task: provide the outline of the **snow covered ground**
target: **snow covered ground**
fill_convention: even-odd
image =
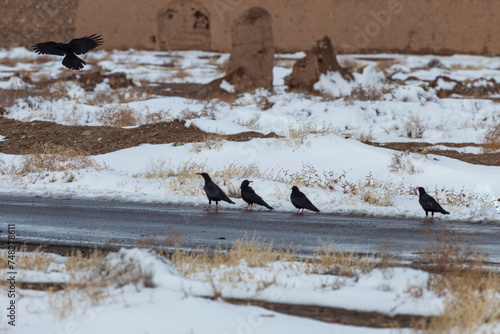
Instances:
[[[6,310],[2,307],[0,327],[10,333],[31,333],[35,331],[43,333],[89,333],[301,333],[305,331],[317,333],[364,333],[393,332],[389,329],[375,329],[326,323],[310,319],[290,316],[252,306],[235,306],[219,300],[214,301],[203,297],[212,297],[218,292],[222,298],[244,298],[302,305],[313,305],[345,308],[349,310],[374,311],[390,315],[402,314],[413,315],[435,315],[442,311],[444,299],[427,288],[430,275],[426,272],[405,268],[376,269],[355,277],[338,276],[329,274],[308,274],[307,266],[286,262],[273,262],[262,268],[249,267],[243,262],[235,267],[222,267],[212,273],[198,272],[187,278],[182,278],[174,266],[153,252],[141,249],[122,250],[109,254],[100,266],[102,278],[119,282],[104,289],[104,299],[92,306],[92,300],[76,289],[69,292],[52,293],[45,291],[21,290],[17,299],[17,320],[15,328],[5,324]],[[20,280],[26,282],[74,282],[74,277],[86,277],[91,284],[99,279],[92,273],[81,271],[68,271],[63,258],[53,254],[54,260],[45,272],[34,270],[22,270]],[[0,300],[2,306],[8,305],[7,293],[1,293]],[[145,277],[150,277],[149,287],[145,287]],[[421,294],[415,297],[414,289],[421,289]],[[234,279],[227,280],[228,271]],[[134,277],[141,277],[134,283]]]
[[[340,61],[365,68],[355,73],[356,82],[347,82],[335,73],[323,76],[316,86],[325,96],[314,96],[285,92],[284,77],[291,72],[291,61],[304,55],[300,53],[292,55],[280,55],[274,70],[275,92],[260,91],[244,94],[231,103],[217,100],[207,102],[179,97],[167,97],[148,94],[129,97],[130,101],[96,103],[93,99],[100,94],[114,95],[107,82],[99,83],[93,92],[87,92],[75,82],[59,82],[52,88],[63,92],[62,98],[51,100],[38,96],[20,98],[8,109],[8,117],[25,121],[47,120],[70,125],[102,125],[102,112],[114,108],[127,108],[135,114],[138,125],[145,122],[147,115],[160,115],[166,121],[191,113],[186,126],[196,126],[208,132],[230,134],[251,130],[282,135],[285,139],[254,139],[248,142],[221,142],[214,149],[198,143],[180,145],[144,145],[93,157],[102,167],[98,169],[90,168],[75,171],[70,183],[61,173],[51,172],[35,177],[12,178],[8,173],[0,177],[0,189],[3,193],[92,198],[200,205],[205,203],[201,178],[189,180],[182,191],[172,186],[181,167],[192,166],[191,172],[221,173],[213,180],[237,189],[244,178],[254,179],[253,188],[278,210],[293,211],[288,199],[291,184],[297,184],[323,212],[421,218],[423,213],[412,190],[415,186],[424,186],[431,195],[436,196],[452,214],[439,219],[477,222],[486,221],[500,222],[498,203],[500,196],[499,168],[471,164],[431,154],[407,154],[363,144],[356,139],[368,138],[380,142],[423,142],[479,143],[490,128],[499,122],[500,116],[498,104],[490,99],[460,97],[441,99],[436,96],[437,89],[450,89],[451,82],[444,82],[433,88],[422,88],[424,82],[444,75],[456,80],[475,80],[475,85],[489,85],[479,79],[500,79],[499,59],[474,56],[443,57],[388,55],[364,56],[361,60],[349,55],[340,56]],[[140,87],[157,82],[183,82],[206,83],[223,75],[220,70],[229,55],[194,51],[184,52],[151,52],[130,50],[110,52],[100,51],[89,54],[88,62],[99,65],[106,73],[123,72]],[[44,78],[55,78],[65,71],[58,58],[36,63],[37,55],[22,48],[0,51],[0,58],[10,60],[0,67],[0,89],[30,89],[30,85],[12,74],[17,71],[27,71],[34,81]],[[155,179],[139,177],[160,164],[167,165],[174,176]],[[19,166],[22,157],[0,154],[4,166]],[[229,164],[247,169],[247,173],[229,175],[223,173]],[[262,101],[269,101],[273,107],[262,111]],[[462,148],[466,152],[478,152],[479,148]],[[378,97],[356,99],[369,93]],[[386,74],[400,81],[386,81]],[[385,67],[379,65],[384,59],[389,63]],[[375,203],[368,199],[383,198]],[[429,68],[428,63],[439,64]]]
[[[304,54],[280,55],[274,70],[274,92],[260,91],[244,94],[233,102],[196,100],[147,94],[147,82],[206,83],[223,75],[220,70],[229,55],[203,52],[149,52],[131,51],[92,52],[85,58],[89,64],[98,64],[106,73],[125,72],[145,93],[120,92],[128,101],[96,102],[98,96],[115,94],[106,81],[97,85],[93,92],[87,92],[75,82],[57,82],[52,89],[63,93],[61,98],[50,100],[37,96],[19,98],[7,109],[8,117],[24,121],[45,120],[71,125],[102,125],[101,112],[115,108],[127,108],[133,112],[141,125],[149,115],[160,115],[165,120],[173,120],[188,112],[192,115],[186,124],[209,132],[230,134],[245,131],[276,132],[282,139],[254,139],[248,142],[221,142],[211,148],[200,143],[144,145],[92,157],[94,164],[70,171],[50,171],[19,175],[14,172],[23,162],[25,157],[1,154],[0,192],[4,194],[53,196],[193,205],[206,205],[202,181],[194,172],[208,171],[224,189],[237,189],[244,178],[253,179],[253,188],[277,210],[294,211],[288,199],[291,185],[297,184],[322,212],[422,218],[423,212],[411,190],[418,185],[439,198],[451,215],[439,217],[439,221],[500,222],[500,168],[470,164],[444,157],[426,154],[406,154],[361,143],[361,137],[380,142],[480,143],[486,132],[500,120],[499,104],[490,99],[456,97],[443,99],[437,97],[438,89],[453,89],[454,83],[440,80],[435,88],[421,88],[442,74],[459,81],[473,81],[475,85],[489,85],[488,78],[500,79],[500,61],[496,58],[469,56],[444,57],[388,55],[366,56],[361,60],[349,55],[339,57],[342,62],[365,66],[352,84],[334,74],[324,75],[316,85],[322,97],[285,92],[284,77],[291,72],[290,59],[300,58]],[[207,279],[205,273],[182,278],[169,263],[146,251],[133,249],[109,260],[117,267],[132,260],[134,266],[143,263],[145,272],[150,270],[155,288],[130,285],[108,287],[106,299],[95,305],[87,298],[22,289],[19,298],[17,328],[5,325],[6,292],[0,295],[1,329],[14,333],[167,333],[355,333],[392,332],[388,329],[375,329],[333,324],[285,315],[252,306],[237,306],[201,297],[214,295],[214,286],[223,297],[271,300],[277,302],[321,305],[393,314],[435,315],[443,310],[444,299],[428,289],[429,274],[418,270],[399,268],[373,270],[353,278],[324,274],[305,274],[307,268],[284,262],[269,263],[265,268],[253,268],[242,263],[235,268],[220,268]],[[28,73],[34,81],[59,77],[64,71],[60,57],[37,63],[35,53],[22,48],[0,51],[0,89],[32,89],[15,72]],[[47,272],[23,270],[22,281],[70,282],[72,275],[85,275],[85,272],[72,272],[63,266],[63,259],[55,256],[55,261]],[[382,68],[397,81],[388,82],[382,70],[372,58],[386,58],[390,65]],[[226,281],[228,271],[246,279],[236,282]],[[262,101],[268,101],[273,106],[263,111]],[[478,153],[477,148],[469,146],[464,152]],[[422,292],[416,299],[412,286]],[[369,94],[378,98],[352,98]],[[269,284],[264,288],[261,283],[264,277]],[[237,199],[237,205],[244,209],[244,203]],[[59,316],[62,311],[69,311],[66,317]],[[429,67],[431,60],[440,66]]]

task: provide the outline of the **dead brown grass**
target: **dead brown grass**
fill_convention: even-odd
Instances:
[[[167,111],[162,110],[157,112],[147,113],[144,118],[144,123],[147,124],[154,124],[164,122],[172,121],[173,119],[168,109]]]
[[[499,122],[494,125],[491,126],[486,133],[483,139],[482,143],[484,144],[483,149],[483,153],[498,151],[500,150],[500,122]]]
[[[261,240],[254,235],[251,239],[246,234],[245,237],[233,243],[229,251],[224,251],[221,247],[212,252],[205,248],[201,248],[194,252],[179,250],[173,253],[170,259],[178,269],[181,275],[186,276],[196,273],[200,271],[205,271],[209,273],[213,270],[222,266],[231,267],[237,267],[243,260],[248,267],[264,267],[268,262],[279,261],[292,261],[295,257],[295,251],[290,247],[286,248],[278,248],[271,242],[266,242],[266,240]]]
[[[403,126],[402,133],[404,137],[416,139],[421,138],[422,138],[425,127],[422,120],[419,116],[411,115],[409,120],[404,123]]]
[[[310,273],[326,275],[324,274],[351,277],[357,276],[361,273],[369,272],[377,266],[375,259],[374,254],[369,254],[365,256],[360,256],[353,250],[349,252],[341,251],[337,250],[333,239],[327,243],[320,241],[313,254],[313,256],[305,261],[311,265]]]
[[[486,268],[487,255],[478,252],[473,249],[473,240],[469,239],[464,235],[450,228],[445,227],[438,231],[428,230],[430,249],[421,251],[421,263],[426,264],[428,269],[432,274],[429,284],[430,288],[440,295],[445,297],[445,308],[441,315],[432,318],[428,323],[422,322],[417,325],[417,330],[424,330],[435,333],[474,333],[480,331],[481,326],[488,326],[500,322],[500,276],[497,269]],[[485,327],[486,332],[490,331]]]
[[[195,143],[192,144],[189,150],[191,152],[195,153],[199,153],[204,150],[214,150],[219,151],[223,146],[225,140],[223,135],[220,133],[205,133],[203,136],[202,141]]]
[[[412,162],[410,152],[407,151],[403,152],[395,152],[392,156],[390,166],[389,164],[389,169],[393,172],[404,174],[415,174],[421,172]]]
[[[0,164],[0,174],[4,175],[8,174],[16,176],[23,176],[34,173],[39,175],[46,172],[68,172],[91,167],[97,167],[97,163],[86,154],[63,146],[45,143],[41,144],[37,144],[28,150],[26,154],[21,157],[21,163],[17,166]]]
[[[98,119],[104,126],[117,127],[133,126],[137,125],[138,121],[138,117],[136,112],[127,106],[119,105],[121,106],[113,106],[105,108],[99,115]]]

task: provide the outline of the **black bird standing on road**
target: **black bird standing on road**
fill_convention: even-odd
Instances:
[[[93,49],[103,44],[103,40],[100,35],[92,34],[94,35],[73,39],[68,44],[54,42],[52,41],[42,43],[34,44],[32,49],[38,54],[47,54],[52,55],[65,56],[62,62],[63,65],[68,68],[74,70],[79,70],[83,68],[86,62],[75,55],[84,54]]]
[[[304,209],[306,209],[317,212],[320,212],[320,210],[316,208],[306,196],[296,186],[291,187],[292,191],[290,198],[292,203],[298,210],[295,214],[295,215],[299,215],[300,208],[301,209],[302,209],[301,215],[305,214],[304,213]]]
[[[257,204],[265,207],[271,210],[274,208],[270,206],[260,197],[260,196],[256,194],[252,187],[249,186],[249,183],[254,181],[252,181],[244,180],[240,186],[242,199],[248,204],[248,205],[245,211],[253,211],[253,204]]]
[[[422,187],[418,187],[419,197],[419,202],[426,214],[425,219],[421,222],[426,223],[427,221],[428,213],[430,210],[431,214],[431,218],[429,222],[429,223],[433,223],[433,217],[435,212],[439,212],[443,214],[449,214],[449,212],[445,211],[437,202],[434,198],[427,194],[424,188]]]
[[[204,189],[209,200],[209,204],[205,211],[210,211],[210,208],[212,200],[216,202],[216,207],[214,211],[218,212],[218,201],[224,201],[232,204],[236,204],[218,187],[218,185],[213,182],[210,177],[207,173],[195,173],[202,176],[205,182]]]

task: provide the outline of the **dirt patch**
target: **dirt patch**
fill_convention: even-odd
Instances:
[[[391,316],[376,312],[367,312],[355,310],[350,310],[339,308],[310,305],[302,305],[268,302],[266,301],[233,299],[223,298],[224,301],[236,305],[252,305],[275,311],[281,313],[335,323],[378,328],[406,328],[414,326],[421,320],[429,321],[430,317],[397,314],[399,315]]]
[[[0,134],[6,138],[0,144],[0,152],[10,154],[24,154],[36,145],[45,144],[59,145],[91,155],[102,154],[147,143],[152,144],[160,144],[173,143],[180,145],[186,143],[206,141],[207,133],[195,127],[186,127],[184,121],[175,120],[171,122],[163,122],[139,126],[134,128],[124,128],[100,126],[70,126],[44,121],[23,122],[7,118],[0,117]],[[366,144],[400,151],[445,156],[473,164],[495,166],[500,166],[500,152],[496,152],[476,154],[458,152],[456,148],[471,147],[478,147],[488,149],[488,144],[464,143],[384,143],[366,142]],[[247,141],[253,138],[277,138],[276,133],[263,134],[258,132],[250,131],[232,135],[224,135],[220,138],[231,141]],[[451,148],[446,150],[433,149],[437,144]]]
[[[59,145],[91,155],[102,154],[147,143],[152,144],[158,144],[175,143],[180,146],[185,143],[205,141],[207,133],[193,126],[187,128],[184,122],[177,120],[146,125],[126,129],[121,128],[98,126],[67,126],[51,122],[41,121],[23,122],[6,118],[0,118],[0,134],[6,138],[0,144],[0,152],[10,154],[23,154],[37,144],[48,144]],[[276,138],[276,134],[272,133],[265,135],[261,133],[252,131],[231,135],[223,135],[221,138],[232,141],[247,141],[253,138]]]
[[[482,154],[463,153],[456,150],[457,148],[472,147],[479,147],[487,150],[489,145],[488,144],[466,143],[424,143],[426,142],[410,143],[404,142],[385,143],[365,142],[366,144],[405,152],[406,151],[414,153],[439,155],[463,161],[472,164],[494,166],[500,166],[500,152],[480,153]],[[450,148],[446,150],[436,149],[432,148],[438,145]]]

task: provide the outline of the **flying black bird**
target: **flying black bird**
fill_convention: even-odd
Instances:
[[[449,212],[445,211],[436,201],[433,197],[426,193],[425,189],[422,187],[418,187],[419,197],[419,202],[426,214],[425,219],[421,222],[426,223],[427,221],[428,213],[430,210],[431,214],[431,218],[429,222],[433,224],[433,217],[435,212],[439,212],[443,214],[449,214]]]
[[[320,210],[316,208],[306,196],[296,186],[291,187],[292,191],[290,198],[292,203],[298,210],[295,214],[295,215],[299,215],[299,213],[300,209],[302,209],[302,211],[300,215],[303,215],[305,209],[312,210],[310,211],[320,212]]]
[[[103,44],[103,40],[100,35],[92,34],[94,35],[73,39],[68,44],[54,42],[52,41],[42,43],[34,44],[32,49],[38,54],[47,54],[52,55],[65,56],[62,62],[63,65],[68,68],[74,70],[79,70],[83,68],[86,62],[75,55],[84,54],[93,49]]]
[[[242,198],[248,205],[245,211],[253,211],[253,204],[257,204],[265,207],[272,210],[274,208],[270,206],[260,197],[260,196],[256,194],[252,187],[249,186],[249,183],[254,181],[252,181],[244,180],[241,185],[241,194]]]
[[[218,211],[218,201],[224,201],[232,204],[236,204],[230,199],[229,199],[227,195],[211,180],[210,176],[206,173],[195,173],[203,177],[205,182],[204,189],[209,200],[209,204],[205,211],[210,211],[210,208],[212,200],[216,202],[216,207],[214,211]]]

